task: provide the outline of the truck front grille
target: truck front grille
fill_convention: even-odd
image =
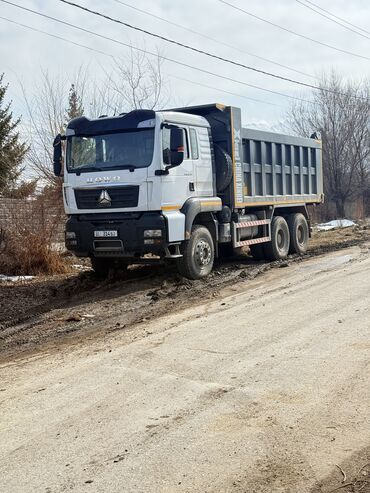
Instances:
[[[93,189],[75,189],[75,198],[78,209],[104,209],[137,207],[138,203],[139,190],[139,186],[124,186],[120,187],[112,187]]]

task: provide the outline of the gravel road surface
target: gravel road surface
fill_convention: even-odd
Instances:
[[[366,463],[370,462],[370,249],[365,244],[268,271],[253,280],[227,286],[217,299],[209,299],[203,304],[141,324],[126,337],[120,332],[69,349],[44,351],[3,363],[0,367],[0,492],[154,492],[167,493],[188,492],[283,493],[328,492],[343,484],[344,475],[352,485],[337,491],[368,491]],[[360,481],[355,476],[363,465]]]

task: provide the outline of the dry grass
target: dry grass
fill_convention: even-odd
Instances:
[[[11,212],[11,219],[6,226],[0,233],[0,272],[9,275],[28,275],[65,273],[69,270],[68,266],[58,250],[53,245],[56,235],[56,231],[60,224],[62,211],[57,208],[51,212],[50,205],[43,199],[25,202],[24,207],[15,207]]]

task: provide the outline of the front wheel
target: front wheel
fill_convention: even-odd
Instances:
[[[178,259],[177,266],[179,273],[185,277],[195,280],[205,277],[212,271],[214,260],[214,243],[211,235],[208,229],[201,225],[194,225],[192,231],[190,239],[185,242],[182,248],[182,257]]]

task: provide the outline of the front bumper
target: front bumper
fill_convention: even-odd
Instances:
[[[147,253],[152,253],[160,256],[164,253],[164,249],[167,244],[166,223],[165,219],[160,212],[147,212],[143,213],[118,213],[96,214],[74,215],[70,216],[66,224],[66,248],[74,253],[78,256],[123,257],[139,257]],[[94,231],[117,231],[117,237],[101,238],[95,238]],[[148,238],[144,238],[144,230],[162,230],[162,237]],[[75,237],[71,238],[73,232]],[[147,240],[151,240],[149,244]]]

